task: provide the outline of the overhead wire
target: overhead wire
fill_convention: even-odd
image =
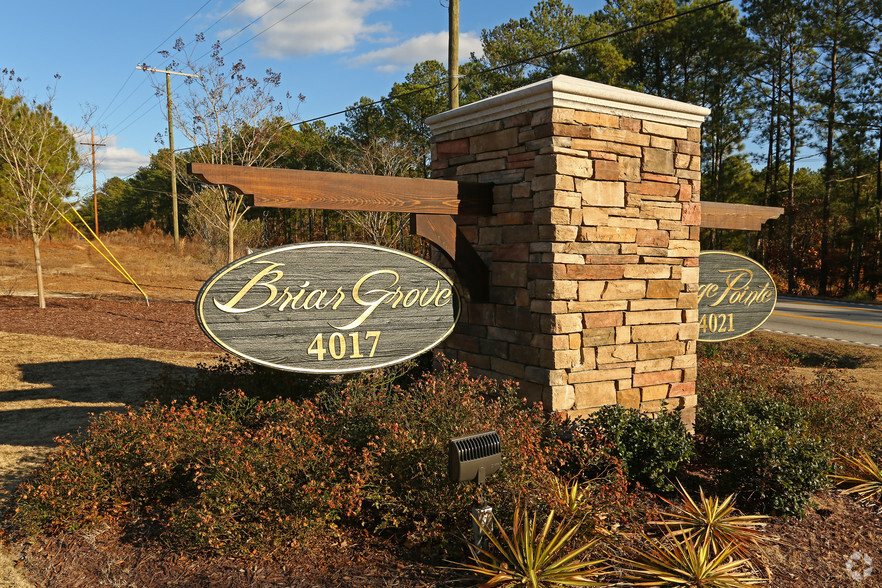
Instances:
[[[526,65],[533,61],[587,45],[611,39],[621,35],[657,25],[672,20],[732,2],[734,0],[718,0],[718,1],[654,20],[646,23],[635,25],[587,40],[565,46],[539,54],[533,55],[523,59],[507,63],[465,75],[461,74],[460,79],[480,76],[518,65]],[[351,107],[328,114],[295,123],[290,123],[291,126],[309,123],[388,102],[449,84],[449,80],[445,78],[440,82],[407,92]]]
[[[621,35],[640,30],[732,2],[734,0],[718,0],[711,3],[663,17],[652,21],[635,25],[583,41],[561,47],[542,53],[529,56],[523,59],[485,69],[466,75],[460,75],[460,78],[467,78],[476,77],[518,65],[524,65],[539,59],[557,54],[587,45],[615,38]],[[356,111],[361,109],[386,103],[447,85],[449,80],[445,79],[440,82],[402,93],[391,95],[380,99],[301,121],[288,123],[289,127],[305,124]],[[315,1],[308,0],[304,4],[239,45],[223,54],[225,56],[255,39],[294,14]],[[281,0],[273,6],[241,28],[227,39],[234,38],[252,25],[277,8],[288,0]],[[205,57],[209,53],[205,53],[197,59]],[[136,121],[132,121],[126,128]],[[182,151],[188,148],[175,150]],[[137,108],[144,106],[145,102]]]
[[[286,0],[280,0],[278,3],[251,21],[229,37],[228,40],[234,38],[246,30],[252,25],[283,4]],[[310,0],[301,6],[235,48],[233,50],[238,49],[264,33],[303,8],[315,0]],[[177,29],[142,59],[144,61],[154,52],[165,43],[196,15],[196,12]],[[206,31],[212,28],[234,11],[238,7],[246,1],[241,0],[223,15],[208,27]],[[116,126],[123,124],[132,116],[138,113],[150,100],[150,97],[136,107],[132,112],[121,120]],[[114,133],[117,134],[128,128],[133,124],[144,116],[150,111],[146,111],[130,123]],[[132,91],[126,99],[126,101],[139,89],[147,82],[145,77],[140,84]],[[195,60],[200,61],[212,51],[208,51]],[[199,9],[197,13],[203,9],[211,0],[207,0]],[[177,82],[174,90],[179,89],[184,82]],[[134,73],[134,69],[129,75],[128,81]],[[117,109],[115,109],[106,115],[108,116]],[[229,51],[223,55],[228,55],[231,51]]]
[[[242,27],[235,33],[226,38],[227,41],[234,38],[239,35],[251,26],[260,20],[268,14],[274,10],[287,1],[288,0],[280,0],[276,4],[257,17],[252,20],[247,24]],[[197,62],[212,52],[208,51],[197,58]]]
[[[207,5],[216,0],[206,0],[203,4],[169,35],[141,59],[142,62],[147,60],[150,56],[160,48],[179,31],[202,11]],[[134,74],[134,70],[132,70],[122,85],[105,108],[110,109],[116,99],[131,79]],[[126,99],[126,100],[144,84],[143,80]],[[109,112],[104,116],[110,116],[115,110]]]
[[[226,56],[240,48],[279,24],[314,2],[316,0],[307,0],[306,2],[277,21],[234,48],[225,52],[223,56]]]
[[[211,25],[204,30],[203,33],[206,33],[232,13],[247,0],[241,0],[231,8],[223,15],[219,18]]]

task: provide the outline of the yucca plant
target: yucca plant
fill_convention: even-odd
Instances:
[[[710,542],[691,537],[681,538],[668,535],[669,546],[661,542],[647,537],[650,546],[648,551],[633,551],[635,559],[626,559],[623,563],[631,568],[625,570],[624,578],[633,582],[633,586],[667,588],[746,588],[766,582],[748,571],[748,560],[735,558],[736,547],[730,544],[717,551],[713,549]]]
[[[836,484],[843,488],[842,492],[846,494],[856,494],[859,502],[871,501],[882,502],[882,474],[879,467],[870,455],[863,448],[858,456],[854,457],[838,454],[835,461],[842,467],[842,474],[829,474]]]
[[[494,514],[493,519],[497,533],[490,532],[480,522],[475,520],[492,545],[485,549],[470,543],[471,558],[474,563],[458,564],[456,568],[471,572],[487,578],[480,587],[523,586],[534,588],[557,586],[604,586],[594,579],[607,570],[602,561],[585,561],[580,558],[600,541],[595,539],[582,544],[574,549],[567,550],[568,544],[576,535],[580,526],[580,522],[565,520],[557,524],[553,533],[554,511],[550,512],[542,526],[538,527],[538,514],[531,515],[519,506],[515,509],[511,534],[506,533]]]
[[[752,558],[754,554],[752,548],[769,542],[772,538],[763,530],[769,517],[761,515],[743,515],[733,506],[734,494],[721,500],[714,496],[708,497],[704,495],[703,489],[699,487],[699,501],[695,501],[678,481],[678,492],[682,500],[682,506],[664,499],[672,508],[673,512],[663,513],[662,520],[653,523],[663,525],[673,537],[696,540],[708,544],[712,553],[718,553],[726,546],[731,545],[735,553],[742,557]]]
[[[556,494],[558,501],[569,515],[574,516],[578,514],[584,510],[588,495],[587,489],[576,478],[569,481],[563,481],[558,478],[554,478]]]

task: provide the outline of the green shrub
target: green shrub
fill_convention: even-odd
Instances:
[[[628,477],[654,489],[669,491],[675,490],[669,479],[682,463],[690,459],[694,453],[694,443],[677,412],[664,412],[654,416],[641,413],[634,409],[615,405],[604,407],[585,419],[576,421],[575,426],[583,435],[589,435],[591,430],[599,431],[608,441],[613,455],[621,459]]]
[[[721,470],[720,481],[725,488],[740,492],[740,499],[754,506],[782,514],[801,515],[812,493],[825,486],[832,456],[829,442],[821,439],[809,431],[806,409],[759,395],[744,395],[730,391],[717,391],[700,394],[695,430],[703,436],[708,455]]]
[[[882,411],[873,400],[852,390],[842,377],[827,369],[816,369],[811,378],[795,375],[789,367],[795,361],[805,361],[798,351],[760,340],[749,340],[738,345],[718,344],[719,348],[708,345],[699,345],[698,394],[699,400],[713,393],[732,393],[744,398],[759,398],[764,403],[771,401],[799,409],[799,420],[803,421],[809,433],[819,438],[827,440],[839,451],[854,454],[863,449],[878,457],[882,457]],[[839,361],[855,361],[852,357],[840,357]]]
[[[800,514],[814,491],[826,485],[825,474],[831,471],[831,449],[854,455],[863,450],[878,457],[882,454],[882,410],[869,398],[850,389],[842,377],[827,369],[818,369],[808,378],[793,374],[791,365],[852,364],[860,359],[848,354],[825,358],[809,357],[800,348],[752,336],[747,339],[714,347],[699,345],[697,432],[701,434],[708,457],[720,468],[719,477],[724,486],[741,491],[740,501],[752,502],[754,506],[787,514]]]

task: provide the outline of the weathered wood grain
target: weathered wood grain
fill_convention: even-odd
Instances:
[[[492,198],[492,184],[468,184],[447,180],[364,175],[299,170],[191,163],[187,167],[189,173],[208,183],[227,186],[252,198],[252,206],[309,209],[372,211],[454,215],[459,214],[487,214],[490,210]]]
[[[446,274],[423,260],[403,252],[365,244],[345,243],[308,243],[274,248],[247,256],[223,268],[207,281],[197,296],[196,311],[199,324],[212,340],[227,351],[253,362],[283,370],[312,373],[344,373],[391,365],[427,351],[442,341],[452,331],[460,312],[459,296]]]
[[[766,221],[777,218],[784,212],[784,208],[717,202],[701,201],[701,228],[731,229],[740,230],[759,231]]]

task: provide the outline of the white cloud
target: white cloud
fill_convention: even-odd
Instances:
[[[97,181],[99,186],[106,180],[116,176],[123,178],[135,173],[140,168],[149,164],[150,159],[149,155],[144,155],[132,148],[118,146],[118,138],[114,134],[104,137],[95,137],[96,143],[103,143],[104,145],[96,148],[96,161]],[[86,156],[85,164],[80,170],[81,174],[75,187],[83,194],[91,194],[93,187],[92,183],[91,154],[88,145],[80,145]],[[91,134],[71,129],[78,143],[88,143],[91,139]]]
[[[397,0],[314,0],[307,4],[302,0],[285,0],[276,8],[272,8],[278,3],[274,0],[245,0],[236,11],[243,24],[259,19],[254,24],[234,38],[227,41],[230,46],[234,46],[265,30],[254,42],[262,56],[277,58],[293,55],[303,56],[318,53],[333,53],[349,51],[361,40],[373,40],[377,36],[388,32],[390,28],[388,24],[366,22],[370,15],[394,4]],[[230,38],[238,29],[224,31],[223,37]]]
[[[448,50],[448,34],[446,30],[438,33],[427,33],[407,40],[395,46],[376,50],[362,54],[350,60],[350,65],[359,66],[373,65],[379,71],[390,73],[411,69],[413,65],[432,58],[446,65]],[[477,56],[482,54],[482,48],[479,36],[473,32],[467,32],[460,35],[459,51],[461,63],[468,58],[473,51]]]
[[[132,148],[117,146],[117,136],[112,135],[101,140],[107,147],[102,147],[96,154],[96,160],[98,172],[103,174],[108,178],[116,176],[123,177],[136,172],[139,168],[149,164],[149,155],[144,155]]]

